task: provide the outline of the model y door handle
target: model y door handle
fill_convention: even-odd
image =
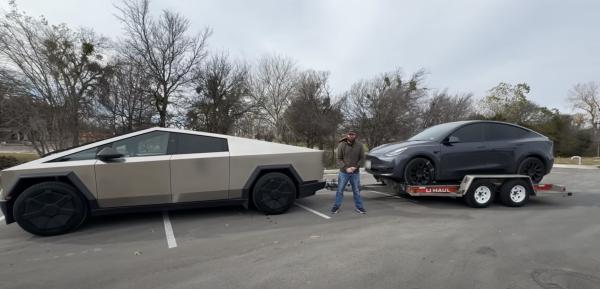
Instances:
[[[478,146],[475,148],[480,149],[484,149],[487,147],[484,145],[480,145],[482,146]]]

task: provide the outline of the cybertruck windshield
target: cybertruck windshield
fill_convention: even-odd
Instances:
[[[462,122],[453,122],[449,123],[446,123],[433,126],[426,129],[407,140],[412,141],[440,141],[447,136],[454,130],[464,123]]]

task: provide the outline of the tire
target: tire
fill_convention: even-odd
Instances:
[[[46,236],[63,234],[73,230],[80,226],[86,219],[88,215],[88,209],[85,201],[81,195],[75,188],[70,185],[60,182],[53,181],[36,184],[28,188],[18,196],[14,204],[13,214],[17,223],[26,231],[35,235]]]
[[[519,179],[515,179],[506,181],[502,186],[500,190],[500,199],[502,203],[506,206],[513,207],[520,207],[524,205],[528,202],[531,191],[529,183],[527,181]]]
[[[488,206],[494,201],[495,195],[495,189],[493,183],[486,180],[474,180],[465,195],[463,197],[465,201],[470,207],[479,208],[483,208]]]
[[[529,176],[534,184],[540,183],[543,178],[546,171],[546,168],[543,162],[539,159],[535,157],[526,157],[519,165],[517,171],[518,174],[525,175]]]
[[[266,214],[280,214],[286,212],[293,204],[296,198],[297,188],[293,181],[285,174],[277,172],[271,172],[260,177],[254,185],[252,195],[253,203],[258,210]]]
[[[407,185],[428,185],[432,184],[435,178],[435,168],[431,161],[427,159],[423,158],[414,158],[408,162],[405,168],[404,173],[404,180]]]

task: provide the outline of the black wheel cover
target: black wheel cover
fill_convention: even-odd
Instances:
[[[57,185],[42,183],[31,187],[21,194],[15,204],[15,216],[18,223],[24,229],[34,234],[41,235],[51,235],[63,233],[80,225],[86,217],[85,210],[85,206],[82,200],[72,187],[61,184]]]
[[[260,210],[266,213],[273,214],[281,213],[287,210],[295,200],[296,194],[296,190],[295,185],[287,175],[280,173],[270,173],[261,177],[256,183],[253,194],[255,204],[258,208]]]
[[[541,160],[534,158],[528,158],[522,162],[519,168],[518,174],[527,175],[531,178],[532,182],[539,183],[543,179],[545,171],[545,167]]]
[[[405,182],[410,185],[426,185],[430,184],[434,181],[435,175],[435,169],[433,165],[428,159],[418,158],[410,161],[405,169]]]

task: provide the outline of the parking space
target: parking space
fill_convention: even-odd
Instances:
[[[78,231],[66,235],[43,238],[31,236],[14,224],[0,228],[0,288],[297,288],[345,288],[349,287],[388,288],[600,288],[600,226],[597,221],[600,217],[600,170],[555,169],[544,181],[567,185],[576,194],[572,197],[557,196],[532,198],[530,204],[522,208],[508,208],[496,203],[486,209],[473,209],[465,206],[460,199],[429,198],[407,199],[396,196],[385,187],[376,185],[370,175],[361,175],[363,201],[368,212],[365,216],[354,212],[351,192],[347,192],[341,211],[335,215],[329,213],[335,192],[322,190],[312,197],[300,200],[287,214],[268,216],[239,207],[231,207],[124,215],[94,218]]]

